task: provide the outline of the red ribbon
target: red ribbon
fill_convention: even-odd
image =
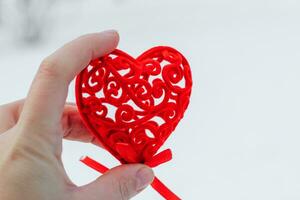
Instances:
[[[174,193],[156,177],[155,177],[151,185],[159,194],[167,200],[182,200]],[[150,161],[143,163],[145,164],[152,168],[156,167],[171,160],[172,158],[172,153],[170,149],[168,149],[156,154]],[[105,166],[87,156],[86,156],[80,159],[80,161],[91,168],[103,174],[105,173],[110,169]]]

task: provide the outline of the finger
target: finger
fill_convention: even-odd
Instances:
[[[82,36],[67,44],[55,52],[43,61],[32,84],[21,115],[21,119],[32,127],[33,123],[39,125],[42,127],[56,127],[60,122],[67,95],[69,83],[78,73],[86,67],[91,60],[104,55],[112,51],[116,48],[118,41],[118,34],[114,31],[108,31],[106,32],[98,33]]]
[[[64,139],[82,142],[91,143],[100,147],[103,147],[101,143],[88,131],[86,127],[83,123],[75,103],[67,102],[64,108],[63,117],[61,121],[63,129],[63,135]],[[0,134],[8,130],[14,126],[18,121],[21,112],[25,101],[26,100],[23,99],[7,104],[0,106]]]
[[[25,100],[20,100],[8,104],[2,105],[0,107],[0,134],[6,131],[11,128],[17,123],[24,101]]]
[[[70,140],[83,142],[87,143],[91,143],[98,146],[103,147],[103,146],[96,137],[92,134],[90,132],[86,127],[81,119],[80,115],[77,108],[75,104],[69,103],[69,104],[65,106],[62,120],[62,124],[64,132],[64,139]]]
[[[152,169],[146,166],[139,164],[123,165],[115,168],[111,170],[90,184],[79,188],[76,195],[76,199],[97,200],[101,199],[118,200],[123,199],[121,200],[126,200],[131,198],[135,196],[149,185],[154,180],[154,175]]]

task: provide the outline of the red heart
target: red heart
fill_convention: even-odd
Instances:
[[[84,122],[88,128],[112,155],[113,155],[122,163],[146,163],[150,161],[170,135],[182,118],[189,103],[191,92],[192,82],[192,78],[189,64],[182,54],[173,48],[160,46],[148,50],[136,59],[119,50],[116,50],[110,54],[92,61],[78,76],[76,82],[76,96],[78,108]]]

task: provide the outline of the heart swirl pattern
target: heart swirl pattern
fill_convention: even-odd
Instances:
[[[77,77],[76,84],[76,98],[79,111],[85,124],[89,129],[111,154],[115,156],[121,163],[146,163],[151,160],[173,131],[183,116],[188,106],[191,93],[192,83],[192,78],[189,64],[183,55],[173,48],[160,46],[148,50],[136,59],[121,51],[117,50],[105,56],[92,61]]]

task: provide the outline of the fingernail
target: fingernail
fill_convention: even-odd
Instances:
[[[145,188],[150,184],[151,184],[154,178],[154,174],[151,168],[146,167],[142,167],[142,168],[138,170],[136,175],[137,181],[137,191],[139,191]]]
[[[118,31],[117,31],[113,29],[109,30],[107,30],[100,33],[104,34],[118,34]]]

